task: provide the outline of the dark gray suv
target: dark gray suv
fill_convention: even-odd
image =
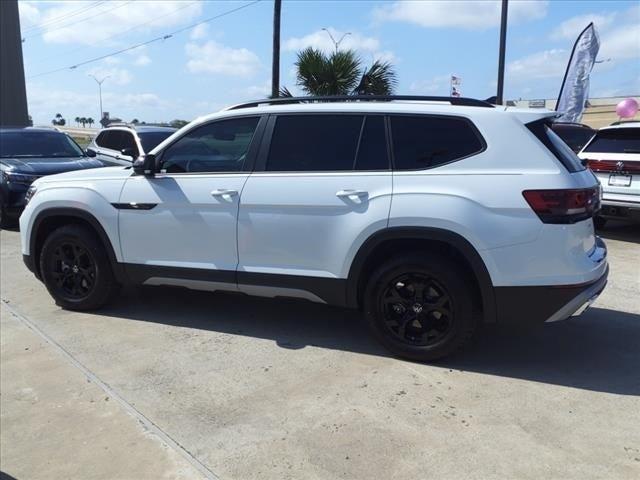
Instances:
[[[148,152],[176,131],[177,129],[168,127],[146,126],[137,126],[124,124],[115,126],[110,126],[101,131],[91,142],[86,150],[88,155],[96,158],[107,166],[115,166],[119,165],[130,166],[137,157]]]

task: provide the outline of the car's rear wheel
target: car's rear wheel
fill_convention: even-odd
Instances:
[[[53,231],[47,238],[43,246],[40,258],[40,272],[48,290],[55,300],[57,304],[64,308],[74,310],[87,310],[99,308],[108,302],[118,287],[103,245],[92,231],[80,225],[68,225]]]
[[[470,340],[476,327],[473,311],[473,294],[465,273],[455,262],[439,256],[418,253],[400,256],[390,260],[374,272],[364,291],[364,311],[374,336],[388,349],[397,356],[419,361],[435,360],[451,354]]]

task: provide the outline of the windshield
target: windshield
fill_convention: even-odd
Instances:
[[[598,132],[593,140],[584,150],[584,152],[615,153],[640,153],[640,128],[618,128],[614,129],[602,130]]]
[[[5,158],[14,158],[18,157],[35,158],[51,158],[74,157],[80,157],[84,155],[81,149],[68,135],[57,132],[25,131],[6,131],[0,133],[0,157]]]
[[[146,153],[153,149],[160,143],[174,133],[173,131],[161,131],[159,132],[146,132],[138,133],[144,152]]]

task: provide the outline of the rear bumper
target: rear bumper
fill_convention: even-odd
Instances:
[[[608,264],[600,277],[589,282],[575,285],[509,287],[498,287],[494,288],[498,323],[510,325],[530,325],[563,320],[575,315],[582,314],[604,289],[608,280],[609,269]],[[598,237],[597,242],[597,248],[601,251],[599,261],[606,261],[606,246]]]

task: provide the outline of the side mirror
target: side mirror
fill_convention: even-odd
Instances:
[[[154,176],[156,168],[156,159],[155,155],[151,154],[147,154],[139,157],[133,162],[133,169],[136,174],[141,175],[150,176]]]
[[[92,158],[97,156],[97,152],[94,150],[90,148],[87,148],[85,153],[88,157],[92,157]]]
[[[128,147],[121,150],[121,154],[133,158],[131,159],[135,159],[138,156],[137,153],[136,149],[135,149],[131,147]]]

